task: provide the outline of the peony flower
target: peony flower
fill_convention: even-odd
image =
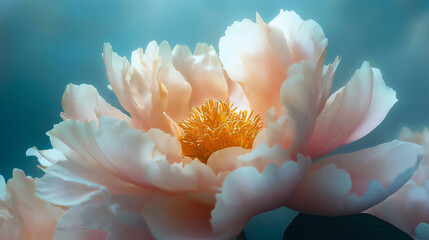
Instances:
[[[401,132],[399,138],[400,140],[412,142],[423,146],[425,150],[425,160],[410,180],[397,192],[381,203],[369,209],[367,212],[383,219],[393,224],[410,235],[417,239],[429,239],[429,165],[428,161],[429,157],[429,132],[427,128],[424,129],[422,133],[412,133],[408,128],[404,128]]]
[[[231,239],[238,235],[252,216],[283,206],[310,213],[332,215],[358,213],[380,202],[400,188],[411,176],[422,160],[422,147],[412,143],[395,141],[353,153],[329,156],[311,164],[311,160],[325,155],[338,147],[363,137],[379,124],[396,101],[395,92],[386,86],[378,70],[365,62],[345,87],[336,92],[328,98],[338,58],[331,65],[323,66],[327,41],[320,27],[312,20],[304,21],[293,12],[282,11],[269,25],[258,16],[256,24],[249,20],[234,23],[220,41],[220,59],[212,46],[198,44],[193,54],[186,46],[176,46],[172,51],[167,43],[150,42],[145,51],[138,49],[132,53],[131,62],[113,52],[109,43],[104,46],[103,57],[110,86],[129,116],[109,104],[89,85],[68,85],[63,96],[63,121],[48,132],[53,149],[42,151],[30,149],[27,154],[37,156],[46,174],[36,182],[37,196],[48,201],[71,209],[64,215],[75,216],[62,219],[71,226],[84,226],[89,230],[99,230],[116,239],[193,239]],[[81,231],[82,239],[89,238],[90,231]]]
[[[58,220],[63,213],[62,209],[51,204],[36,197],[34,183],[34,179],[30,177],[26,177],[24,171],[17,169],[13,169],[13,178],[8,181],[7,186],[4,179],[0,174],[0,238],[6,240],[26,239],[29,240],[41,240],[52,239],[55,233],[55,229]]]

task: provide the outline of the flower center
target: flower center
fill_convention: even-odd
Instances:
[[[205,164],[212,153],[224,148],[238,146],[247,149],[252,148],[253,142],[256,136],[262,127],[261,118],[258,114],[252,118],[253,111],[249,114],[244,110],[236,111],[237,107],[233,108],[233,105],[227,101],[208,99],[200,106],[192,109],[187,120],[182,120],[178,125],[183,129],[183,133],[179,138],[182,148],[182,155],[198,159]]]

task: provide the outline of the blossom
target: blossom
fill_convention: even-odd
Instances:
[[[393,224],[417,239],[429,239],[429,217],[428,213],[429,209],[429,165],[428,161],[429,157],[429,132],[426,127],[421,133],[413,133],[407,128],[405,128],[401,131],[399,139],[415,143],[423,146],[425,150],[425,159],[420,167],[409,181],[397,192],[381,203],[369,209],[368,212]]]
[[[30,177],[26,177],[24,171],[17,169],[13,169],[13,178],[8,181],[7,186],[4,179],[0,174],[0,238],[7,240],[21,239],[38,240],[52,239],[55,233],[57,222],[63,213],[62,209],[51,204],[36,197],[34,183],[34,179]]]
[[[333,78],[339,59],[324,67],[324,59],[327,41],[320,27],[312,20],[304,21],[294,12],[283,11],[268,25],[257,15],[257,23],[247,20],[233,23],[219,43],[220,59],[212,46],[198,43],[193,54],[186,46],[176,46],[172,51],[168,44],[151,42],[144,51],[140,48],[132,53],[131,62],[113,52],[110,43],[104,46],[103,57],[110,86],[129,116],[106,102],[91,85],[68,85],[63,96],[63,121],[48,132],[53,149],[42,151],[30,149],[27,154],[37,156],[45,171],[44,177],[36,182],[37,194],[40,198],[69,209],[63,222],[79,221],[89,231],[81,231],[83,237],[89,238],[94,230],[104,231],[111,238],[121,239],[172,238],[180,239],[199,238],[229,239],[238,235],[252,216],[284,205],[303,212],[330,215],[358,213],[380,202],[397,190],[410,178],[422,159],[422,147],[412,143],[395,141],[353,153],[329,156],[312,163],[311,160],[325,155],[338,147],[363,137],[379,124],[396,101],[395,92],[386,86],[378,69],[364,63],[347,85],[329,97]]]

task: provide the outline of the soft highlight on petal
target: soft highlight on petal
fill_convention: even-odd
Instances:
[[[395,192],[410,179],[415,170],[419,167],[423,158],[423,149],[419,146],[415,144],[397,141],[396,140],[389,143],[381,144],[377,146],[352,153],[335,155],[321,159],[312,164],[310,171],[294,197],[285,206],[300,211],[312,214],[335,216],[358,213],[370,207],[379,203]]]

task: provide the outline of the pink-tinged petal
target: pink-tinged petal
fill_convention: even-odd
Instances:
[[[418,186],[414,181],[410,181],[406,184],[397,192],[384,201],[368,210],[367,212],[387,221],[414,237],[417,235],[416,229],[420,223],[429,223],[429,180],[426,182],[427,186]],[[416,170],[420,172],[420,169]]]
[[[232,239],[238,235],[244,226],[239,229],[232,227],[226,232],[222,234],[213,234],[210,222],[210,213],[213,208],[213,205],[203,203],[195,200],[186,195],[166,196],[159,195],[155,197],[145,205],[142,212],[147,224],[155,239]]]
[[[287,115],[294,121],[295,134],[289,150],[292,157],[295,157],[297,153],[304,153],[309,143],[314,130],[314,126],[317,115],[317,109],[320,104],[321,88],[321,84],[323,81],[323,62],[325,57],[323,53],[315,69],[311,61],[305,60],[293,65],[289,68],[287,80],[282,83],[280,93],[280,99],[283,106],[287,108]]]
[[[132,53],[131,64],[125,57],[121,57],[116,53],[112,51],[112,47],[109,43],[104,44],[103,55],[107,76],[113,90],[122,106],[128,111],[138,127],[147,132],[151,128],[159,128],[166,132],[174,134],[176,133],[174,125],[169,119],[164,112],[168,103],[168,92],[165,86],[159,78],[160,62],[158,54],[159,48],[155,42],[150,42],[144,53],[142,49],[137,49]]]
[[[149,162],[157,160],[165,159],[166,155],[173,156],[172,152],[179,153],[179,145],[174,137],[155,129],[145,133],[143,133],[139,130],[132,129],[123,121],[108,117],[100,117],[99,128],[90,122],[82,123],[68,120],[57,125],[47,134],[51,137],[51,142],[54,148],[62,152],[67,159],[79,162],[89,162],[98,164],[100,168],[125,181],[144,187],[150,188],[154,186],[147,182],[143,173],[145,170],[145,165]],[[158,140],[154,141],[151,136],[157,136]],[[152,134],[155,130],[159,134]],[[170,152],[161,152],[160,150],[166,151],[166,149]],[[167,147],[165,143],[171,143]],[[161,144],[159,149],[157,144]]]
[[[269,146],[272,146],[278,144],[282,146],[286,149],[290,147],[294,139],[295,133],[295,123],[288,114],[287,108],[282,108],[281,112],[278,117],[273,107],[267,110],[265,116],[266,128],[261,132],[266,135],[259,136],[261,133],[258,134],[255,140],[258,144],[261,140],[257,138],[265,137],[265,140]]]
[[[282,32],[278,29],[267,25],[258,14],[256,23],[246,19],[240,22],[236,22],[228,28],[219,43],[220,57],[226,71],[232,80],[240,83],[249,101],[251,108],[259,114],[263,114],[269,108],[273,106],[279,107],[279,89],[281,84],[286,78],[286,69],[292,64],[289,50]]]
[[[217,100],[224,100],[228,98],[228,88],[220,60],[213,46],[210,46],[204,43],[198,43],[193,54],[187,46],[177,45],[173,50],[173,62],[174,66],[183,76],[192,88],[191,98],[189,103],[191,108],[192,107],[200,105],[207,99],[211,98]]]
[[[147,163],[142,174],[144,174],[147,181],[161,189],[169,191],[178,192],[189,191],[193,192],[204,191],[212,191],[221,186],[221,178],[216,176],[211,168],[197,159],[196,159],[187,164],[177,163],[171,164],[165,160],[159,160]]]
[[[261,173],[269,164],[273,164],[279,168],[281,168],[284,163],[291,160],[290,156],[286,150],[280,145],[275,145],[270,148],[266,143],[262,143],[253,149],[250,153],[238,156],[237,164],[244,166],[251,166],[256,168]]]
[[[39,163],[43,166],[49,166],[59,161],[63,161],[66,160],[64,155],[59,151],[56,149],[52,149],[39,151],[36,147],[32,147],[34,148],[29,148],[26,152],[26,156],[34,156],[38,158]]]
[[[95,121],[98,125],[98,121],[101,115],[114,117],[118,119],[125,120],[131,127],[136,128],[134,121],[130,117],[123,113],[118,109],[112,106],[108,103],[99,95],[97,91],[93,86],[84,84],[78,85],[68,84],[62,98],[62,106],[64,111],[60,116],[65,120],[70,119],[83,122],[86,121]]]
[[[52,239],[55,232],[55,227],[59,218],[64,211],[58,207],[55,207],[48,203],[36,197],[35,192],[34,179],[25,176],[24,172],[22,170],[14,169],[13,174],[13,178],[8,181],[7,188],[7,195],[6,200],[9,204],[11,213],[15,218],[19,219],[21,226],[25,233],[33,239]]]
[[[209,158],[207,162],[207,165],[217,174],[221,172],[229,172],[234,170],[238,167],[244,166],[237,160],[239,156],[240,156],[247,153],[252,150],[241,148],[243,147],[229,147],[217,151],[212,154]]]
[[[216,195],[216,204],[212,214],[211,222],[215,233],[222,233],[227,231],[232,228],[242,229],[246,225],[250,218],[260,213],[278,208],[284,205],[293,195],[300,185],[306,174],[310,166],[311,162],[309,158],[305,158],[300,155],[297,162],[290,160],[290,155],[279,146],[271,149],[263,148],[248,154],[241,157],[246,163],[252,163],[258,167],[261,167],[260,171],[254,167],[242,167],[230,173],[226,178],[223,184],[221,193]],[[274,163],[268,165],[263,169],[261,165],[272,160]],[[276,163],[285,162],[279,166],[276,166]],[[254,164],[259,161],[262,164]],[[277,160],[273,161],[272,158],[277,158]]]
[[[312,166],[303,183],[295,195],[285,206],[306,213],[331,216],[353,214],[361,212],[379,203],[395,192],[409,180],[415,171],[420,165],[423,158],[423,149],[419,146],[413,143],[401,142],[396,140],[394,141],[356,152],[331,156],[320,160],[312,164]]]
[[[160,44],[159,49],[159,54],[161,58],[161,67],[159,71],[158,77],[160,81],[164,84],[167,89],[168,93],[168,102],[167,107],[165,111],[173,120],[177,122],[184,118],[186,118],[191,108],[190,105],[192,89],[191,85],[173,65],[173,58],[172,51],[168,43],[164,41]]]
[[[281,10],[279,14],[268,24],[275,27],[276,27],[282,31],[286,40],[292,58],[295,63],[305,59],[311,60],[309,61],[316,65],[327,45],[327,40],[322,29],[315,21],[311,20],[304,21],[293,11],[287,11]]]
[[[250,104],[240,84],[231,80],[227,74],[225,72],[226,81],[227,79],[228,89],[228,100],[235,106],[233,107],[237,107],[237,110],[246,110],[249,112],[251,111]]]
[[[153,239],[140,213],[143,204],[141,200],[132,197],[101,195],[94,196],[89,200],[79,205],[70,208],[59,221],[57,227],[54,239],[63,240],[81,239],[85,240],[119,239],[129,240],[134,239]]]
[[[321,114],[317,117],[313,135],[309,147],[305,153],[315,158],[325,155],[341,146],[361,138],[373,130],[384,119],[388,112],[395,103],[397,101],[395,91],[385,85],[379,70],[371,67],[369,63],[365,62],[362,66],[354,75],[347,85],[336,92],[329,98]]]

